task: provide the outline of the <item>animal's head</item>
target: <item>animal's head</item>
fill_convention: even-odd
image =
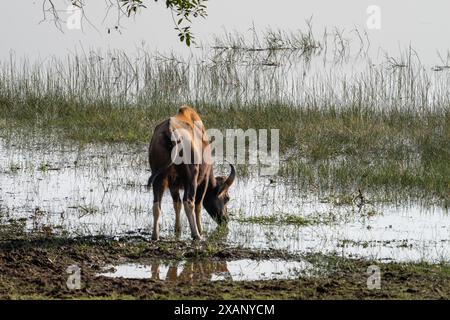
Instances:
[[[231,168],[231,174],[227,177],[216,177],[216,188],[208,189],[206,193],[204,198],[203,205],[206,210],[216,223],[220,225],[228,223],[229,216],[227,210],[227,204],[229,200],[229,196],[228,191],[230,187],[233,183],[235,179],[236,173],[234,166],[230,164]]]

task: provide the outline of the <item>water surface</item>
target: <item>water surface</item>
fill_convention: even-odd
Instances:
[[[253,260],[243,259],[244,260],[226,261],[199,261],[163,262],[157,261],[147,264],[137,264],[131,263],[105,267],[105,272],[97,274],[101,276],[114,278],[141,279],[149,279],[182,282],[190,281],[194,282],[205,281],[249,281],[279,279],[294,279],[302,275],[309,275],[314,269],[310,263],[302,261],[266,260],[257,261]]]
[[[239,177],[230,191],[231,200],[228,207],[233,219],[229,224],[228,231],[221,235],[224,242],[233,245],[257,249],[282,249],[294,253],[337,253],[343,256],[373,258],[385,261],[433,261],[450,260],[450,220],[447,210],[438,205],[422,204],[417,201],[372,204],[368,209],[359,210],[354,204],[343,205],[329,200],[326,194],[305,191],[292,182],[251,175],[247,177]],[[26,229],[36,232],[44,230],[76,236],[101,234],[114,236],[135,235],[150,237],[152,225],[151,203],[153,194],[144,187],[150,173],[146,160],[146,146],[106,145],[101,145],[53,144],[34,142],[27,146],[13,144],[14,139],[0,141],[0,197],[1,219],[5,221],[23,219]],[[314,222],[308,225],[276,224],[265,224],[242,222],[240,218],[272,215],[296,215]],[[162,205],[161,234],[163,239],[174,238],[174,215],[170,195],[165,194]],[[204,211],[204,223],[207,236],[216,232],[216,225]],[[181,241],[190,241],[190,235],[187,220],[183,215]],[[228,174],[228,168],[216,168],[217,173]]]

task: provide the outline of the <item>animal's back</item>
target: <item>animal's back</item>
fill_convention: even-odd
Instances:
[[[153,173],[162,172],[166,170],[172,163],[171,157],[173,148],[176,144],[177,130],[181,130],[184,139],[188,139],[191,143],[192,149],[193,152],[197,153],[196,158],[201,159],[201,152],[204,147],[208,145],[208,140],[205,133],[205,129],[202,120],[195,110],[188,106],[182,106],[179,109],[177,114],[165,120],[156,126],[151,141],[149,148],[149,162]],[[194,135],[200,136],[200,140],[195,139]]]
[[[170,123],[170,127],[171,135],[175,132],[174,137],[181,135],[183,136],[183,139],[188,139],[192,145],[192,148],[197,152],[201,150],[208,145],[208,139],[205,132],[205,128],[202,121],[200,117],[195,110],[188,106],[181,106],[177,114],[169,119]]]
[[[200,117],[196,112],[195,110],[188,106],[183,106],[178,110],[178,114],[173,117],[172,118],[178,121],[180,121],[187,124],[188,125],[192,128],[196,125],[203,127],[203,125],[202,121]],[[174,129],[176,128],[171,128]]]

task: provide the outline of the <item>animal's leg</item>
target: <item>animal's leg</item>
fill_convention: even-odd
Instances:
[[[157,178],[153,183],[153,193],[154,197],[153,208],[153,227],[152,240],[159,240],[159,229],[161,209],[161,200],[163,195],[164,189],[163,180]]]
[[[194,212],[194,201],[192,200],[187,200],[185,201],[184,202],[184,206],[185,212],[187,216],[191,230],[191,235],[194,240],[201,240],[201,237],[198,231],[195,219]]]
[[[203,231],[202,224],[202,205],[203,201],[206,191],[205,184],[202,184],[197,188],[195,206],[195,211],[196,223],[199,234],[202,235]]]
[[[177,189],[172,189],[171,187],[170,192],[173,200],[173,204],[175,213],[175,234],[177,238],[179,238],[181,234],[181,213],[182,203],[180,197],[179,190]]]
[[[202,224],[202,203],[196,203],[195,206],[195,213],[197,228],[200,235],[202,235],[203,231]]]
[[[183,200],[184,207],[189,223],[191,230],[191,235],[194,240],[201,240],[201,237],[198,231],[194,214],[194,210],[195,206],[194,202],[196,191],[197,179],[195,175],[193,180],[186,184],[185,189]]]

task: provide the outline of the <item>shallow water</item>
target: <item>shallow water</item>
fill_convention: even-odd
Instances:
[[[25,226],[29,231],[51,230],[55,233],[65,232],[72,236],[97,234],[118,236],[132,234],[149,237],[152,225],[151,205],[152,195],[143,187],[150,174],[146,160],[146,146],[106,145],[77,145],[49,143],[37,139],[28,145],[14,145],[13,140],[0,140],[0,216],[3,221],[22,219],[26,222]],[[240,178],[230,191],[231,199],[229,209],[234,218],[230,223],[227,232],[221,235],[226,243],[250,248],[265,249],[276,248],[295,253],[337,253],[343,255],[397,261],[437,261],[450,259],[450,218],[446,210],[436,205],[423,205],[417,202],[397,204],[375,204],[371,208],[377,213],[371,216],[365,208],[361,212],[353,205],[340,205],[326,200],[324,195],[305,192],[294,184],[279,180],[271,181],[266,177],[252,175],[248,178]],[[318,222],[307,226],[285,225],[266,225],[239,222],[239,217],[275,215],[298,215]],[[174,215],[170,196],[166,193],[162,205],[161,237],[174,238]],[[214,233],[216,225],[204,211],[204,222],[207,236]],[[183,217],[183,228],[181,240],[191,240],[187,220]],[[228,174],[227,167],[221,174]]]
[[[97,274],[101,276],[116,278],[118,277],[132,279],[150,279],[170,281],[191,281],[195,282],[202,281],[221,281],[225,280],[238,281],[249,281],[279,279],[293,279],[301,275],[311,275],[314,269],[311,263],[303,261],[265,260],[257,261],[253,260],[243,259],[244,260],[226,261],[204,261],[206,260],[194,261],[168,262],[154,261],[148,264],[136,264],[132,263],[105,267],[105,272]]]

